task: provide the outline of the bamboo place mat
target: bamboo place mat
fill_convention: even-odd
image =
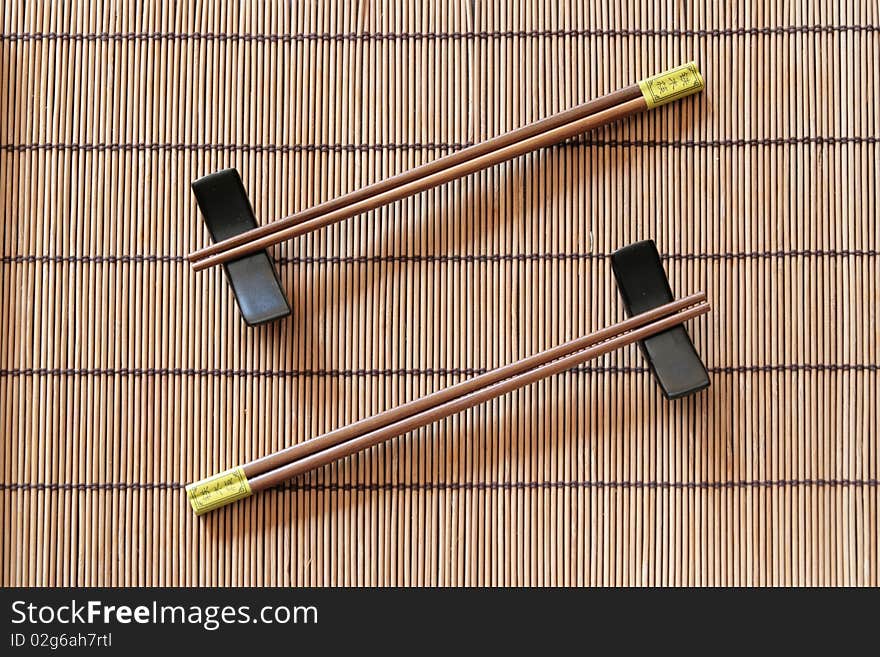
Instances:
[[[4,3],[2,33],[2,334],[0,408],[2,419],[2,583],[29,585],[551,585],[878,584],[878,392],[880,272],[877,219],[880,40],[877,4],[809,0],[736,6],[720,2],[493,3],[449,0],[435,3]],[[635,347],[522,390],[199,519],[185,502],[184,484],[624,318],[606,255],[643,237],[656,240],[677,295],[705,289],[715,309],[688,327],[713,379],[710,390],[678,403],[664,400]],[[331,227],[273,250],[294,315],[266,328],[246,328],[220,271],[193,273],[183,256],[210,241],[189,186],[199,175],[237,166],[263,223],[694,59],[707,79],[705,93]]]

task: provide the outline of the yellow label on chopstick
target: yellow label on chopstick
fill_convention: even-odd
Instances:
[[[211,511],[251,495],[252,491],[242,468],[236,467],[191,484],[186,487],[187,496],[194,511],[198,515]]]
[[[645,79],[638,83],[645,99],[649,109],[674,101],[699,92],[704,89],[704,81],[694,62],[690,62],[654,76]]]

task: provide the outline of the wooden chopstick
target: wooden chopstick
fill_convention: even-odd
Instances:
[[[483,388],[473,393],[465,395],[372,432],[326,449],[260,475],[249,481],[253,491],[265,490],[293,477],[439,420],[551,375],[565,371],[614,350],[661,332],[690,319],[709,312],[710,308],[708,302],[703,302],[631,331],[619,334],[595,345]]]
[[[191,504],[198,514],[208,511],[256,492],[273,487],[293,477],[439,420],[551,375],[564,371],[619,348],[644,339],[709,311],[710,307],[701,293],[662,306],[591,334],[498,369],[434,394],[336,431],[189,485],[187,489]]]
[[[661,306],[585,336],[580,337],[505,366],[500,367],[462,382],[306,441],[242,465],[246,475],[250,478],[377,429],[456,398],[473,392],[556,359],[586,348],[616,335],[621,332],[633,330],[670,314],[705,301],[705,292],[699,292]]]
[[[633,114],[702,90],[703,82],[695,65],[691,63],[647,79],[603,98],[542,120],[382,182],[329,202],[313,209],[251,230],[190,254],[193,270],[200,271],[263,250],[273,245],[308,233],[361,213],[392,203],[417,193],[490,167],[537,149],[555,144],[574,136],[619,120]],[[681,82],[683,75],[692,82]]]
[[[641,96],[641,90],[637,83],[575,107],[455,152],[391,177],[248,231],[192,252],[187,257],[190,262],[195,262],[257,239],[364,200],[518,142]]]

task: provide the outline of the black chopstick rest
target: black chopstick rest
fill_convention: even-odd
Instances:
[[[710,384],[708,373],[684,326],[677,326],[640,342],[645,357],[649,363],[661,388],[668,399],[677,399],[707,388]],[[655,244],[652,240],[645,240],[622,248],[614,252],[611,257],[612,266],[623,302],[629,315],[637,315],[672,301],[673,296]]]
[[[264,250],[224,264],[224,269],[245,322],[251,327],[289,315],[291,310],[268,252]],[[193,182],[191,186],[212,238],[215,243],[257,227],[256,220],[238,171],[231,168],[207,175]]]

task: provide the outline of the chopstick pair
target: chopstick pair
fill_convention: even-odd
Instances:
[[[435,160],[408,171],[297,213],[258,227],[237,170],[229,169],[205,176],[193,183],[193,190],[215,243],[191,253],[188,258],[196,272],[223,263],[246,322],[253,325],[285,316],[290,310],[266,249],[280,242],[298,237],[340,221],[495,165],[540,148],[556,144],[577,135],[698,92],[704,88],[704,82],[695,64],[691,62],[599,98]]]
[[[656,375],[668,397],[680,397],[707,387],[708,376],[681,324],[710,310],[705,293],[697,293],[676,301],[667,300],[671,295],[653,242],[643,242],[618,251],[613,262],[624,301],[631,310],[634,303],[664,301],[621,322],[415,400],[189,485],[185,490],[195,514],[201,514],[278,485],[292,478],[475,406],[552,375],[565,371],[634,342],[641,342]]]

